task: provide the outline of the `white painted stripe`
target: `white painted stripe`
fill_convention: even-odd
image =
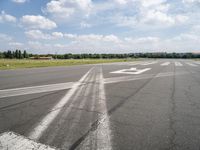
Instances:
[[[141,65],[139,64],[144,63],[140,61],[138,62],[127,62],[126,66],[127,65],[130,66]]]
[[[7,97],[18,96],[22,95],[33,94],[47,92],[55,91],[60,90],[68,89],[72,88],[72,87],[74,84],[74,82],[69,82],[67,83],[52,84],[48,85],[35,86],[29,87],[18,88],[10,89],[0,90],[0,98]]]
[[[175,62],[175,66],[184,66],[179,62]]]
[[[102,149],[111,150],[112,148],[111,134],[109,118],[107,112],[108,112],[107,110],[106,97],[104,83],[104,81],[102,69],[101,67],[100,78],[99,93],[100,103],[103,108],[104,112],[105,110],[104,117],[105,117],[103,121],[102,119],[102,123],[98,126],[97,131],[97,149]]]
[[[108,78],[104,79],[104,83],[107,84],[109,84],[121,82],[131,81],[138,80],[148,79],[153,77],[155,76],[155,78],[165,77],[172,76],[175,74],[173,72],[169,72],[167,73],[161,73],[156,76],[155,75],[156,74],[149,74],[137,76],[128,76],[120,77]],[[176,73],[175,75],[184,75],[189,73],[186,72],[178,72],[180,73]]]
[[[153,62],[146,62],[142,64],[139,64],[144,66],[149,65],[156,64],[158,62],[155,61]]]
[[[142,61],[135,61],[131,62],[125,62],[113,63],[113,65],[138,65],[144,62]]]
[[[13,132],[4,132],[4,133],[0,135],[0,149],[3,150],[54,150],[56,149],[52,148],[49,146],[42,144],[36,142],[26,138],[23,136],[17,134]]]
[[[56,123],[53,130],[48,132],[52,132],[49,134],[48,135],[47,140],[47,144],[51,144],[58,134],[59,134],[60,126],[63,125],[70,114],[71,110],[74,106],[74,101],[76,104],[78,99],[79,101],[81,96],[82,98],[82,99],[78,105],[77,103],[75,107],[78,108],[83,109],[86,104],[87,98],[88,93],[91,91],[92,85],[91,87],[93,80],[93,74],[91,73],[85,78],[84,82],[89,84],[85,84],[81,86],[81,87],[77,89],[76,93],[70,98],[70,104],[63,110],[62,114],[59,119]],[[68,140],[71,136],[73,136],[73,131],[76,127],[75,124],[72,123],[68,128],[68,133],[63,140],[68,142],[63,142],[61,149],[68,149],[70,145],[71,146]],[[81,115],[82,115],[82,111],[77,111],[73,116],[73,118],[75,118],[76,121],[80,121]],[[72,119],[69,121],[73,122],[73,119]],[[72,132],[70,132],[71,130]]]
[[[171,63],[169,62],[164,62],[166,63],[162,63],[161,66],[167,66]]]
[[[110,125],[109,117],[107,113],[106,95],[105,93],[104,80],[103,78],[102,67],[101,70],[99,78],[99,91],[98,98],[101,109],[104,112],[103,115],[101,115],[99,119],[102,122],[98,125],[97,129],[91,132],[90,133],[85,140],[81,143],[79,148],[77,149],[90,149],[107,150],[112,150],[112,143]]]
[[[185,63],[189,65],[191,66],[196,67],[197,67],[197,65],[189,62]]]
[[[35,127],[29,134],[28,137],[32,139],[36,139],[36,140],[40,138],[43,133],[54,120],[58,114],[59,114],[62,109],[62,107],[64,107],[72,96],[73,96],[76,91],[88,75],[91,71],[94,68],[91,68],[78,82],[73,85],[73,86],[59,102],[51,109],[50,113],[47,114]]]

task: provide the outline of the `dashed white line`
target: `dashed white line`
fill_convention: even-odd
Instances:
[[[185,64],[191,65],[189,66],[197,67],[198,65],[188,62]]]
[[[73,86],[61,100],[51,109],[50,113],[47,114],[34,128],[29,134],[28,137],[32,139],[35,139],[36,140],[40,138],[43,133],[54,120],[58,114],[59,114],[62,109],[63,105],[64,107],[65,105],[73,95],[91,71],[94,68],[91,68],[78,82],[73,85]]]
[[[175,66],[184,66],[179,62],[175,62]]]
[[[145,66],[147,65],[150,65],[158,63],[156,62],[146,62],[142,64],[139,64]]]
[[[166,63],[162,63],[161,66],[167,66],[171,63],[169,62],[164,62]]]

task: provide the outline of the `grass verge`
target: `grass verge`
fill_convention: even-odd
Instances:
[[[0,70],[14,69],[25,68],[32,68],[43,67],[60,66],[67,66],[78,65],[91,64],[106,63],[121,62],[134,61],[138,59],[78,59],[60,60],[31,60],[27,59],[22,60],[12,59],[0,59]]]

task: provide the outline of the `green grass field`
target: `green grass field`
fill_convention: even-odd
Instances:
[[[0,70],[14,69],[25,68],[30,68],[43,67],[60,66],[68,66],[77,65],[92,64],[105,63],[120,62],[135,61],[138,59],[80,59],[74,60],[76,59],[62,60],[28,60],[30,59],[25,60],[9,59],[0,59]]]

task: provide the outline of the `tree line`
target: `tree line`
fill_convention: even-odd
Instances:
[[[0,52],[0,58],[15,59],[20,59],[29,58],[29,54],[25,51],[27,50],[21,51],[22,50],[17,50],[13,51],[9,50],[8,51]]]
[[[134,53],[116,54],[85,54],[87,53],[81,54],[74,54],[70,53],[64,54],[46,54],[42,55],[36,54],[27,53],[27,51],[25,50],[17,50],[13,51],[9,50],[8,51],[0,52],[0,58],[11,59],[27,59],[29,58],[34,59],[38,59],[42,57],[51,57],[54,59],[94,59],[117,59],[136,58],[200,58],[200,53],[168,53],[164,52],[158,53]]]

